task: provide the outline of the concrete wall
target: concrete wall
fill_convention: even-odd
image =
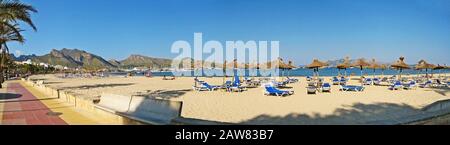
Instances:
[[[80,110],[85,111],[94,115],[100,120],[108,120],[104,122],[99,122],[102,124],[108,124],[129,125],[142,125],[147,124],[142,122],[125,117],[118,114],[112,113],[99,108],[95,107],[97,102],[99,102],[99,99],[96,99],[78,96],[75,94],[65,91],[52,88],[44,83],[42,84],[30,80],[22,79],[25,83],[27,85],[31,86],[39,91],[45,95],[49,98],[58,98],[61,102],[65,102],[74,105],[75,108]],[[203,120],[195,119],[188,119],[180,117],[174,120],[171,124],[178,125],[188,125],[192,124],[199,125],[213,125],[224,124],[226,123],[215,122]]]
[[[45,85],[45,83],[41,85],[36,82],[35,82],[28,80],[23,79],[21,80],[25,82],[25,84],[31,86],[36,89],[40,92],[44,94],[48,98],[57,98],[62,102],[68,103],[74,105],[75,108],[92,114],[99,118],[96,120],[108,120],[104,122],[100,122],[100,124],[107,124],[130,125],[138,125],[143,124],[143,123],[133,120],[127,118],[116,114],[111,113],[95,107],[95,102],[98,102],[98,99],[89,98],[76,96],[75,94],[66,91],[60,90],[55,89]]]

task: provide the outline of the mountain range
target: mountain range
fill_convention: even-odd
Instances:
[[[116,60],[112,59],[108,61],[98,55],[92,54],[83,50],[64,48],[60,50],[53,49],[50,53],[40,56],[34,55],[22,55],[17,57],[11,54],[12,58],[17,61],[25,61],[30,59],[34,62],[41,63],[45,63],[53,65],[57,65],[66,66],[72,68],[98,69],[104,69],[102,68],[112,69],[116,69],[120,68],[124,69],[128,69],[136,67],[146,67],[154,69],[170,68],[172,61],[171,59],[150,57],[136,54],[131,55],[123,60]],[[325,62],[331,67],[334,67],[344,62],[345,59],[339,59],[337,60],[330,60]],[[190,62],[194,59],[186,58],[181,60],[186,67],[190,67]],[[349,62],[352,63],[356,61],[356,59],[353,59]],[[377,62],[383,64],[388,64],[383,62]],[[365,61],[369,62],[372,60],[367,60]],[[198,63],[197,60],[193,62]],[[222,64],[217,64],[220,66]]]
[[[139,55],[131,55],[127,58],[121,61],[115,60],[106,60],[100,56],[87,52],[83,50],[64,48],[60,50],[53,49],[50,53],[40,56],[34,55],[22,55],[17,57],[11,54],[12,58],[17,61],[25,61],[29,59],[34,62],[41,63],[45,63],[53,65],[57,65],[66,66],[72,68],[99,69],[106,68],[110,69],[119,68],[147,67],[158,69],[170,67],[172,61],[169,59],[159,58],[155,58]]]

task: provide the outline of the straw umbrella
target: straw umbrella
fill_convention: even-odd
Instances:
[[[351,66],[350,62],[349,57],[346,57],[344,60],[344,62],[336,66],[338,68],[339,72],[341,71],[339,70],[344,69],[345,72],[343,73],[345,73],[344,76],[348,76],[347,75],[346,69],[351,67]],[[338,74],[340,75],[340,73]]]
[[[386,64],[381,64],[380,68],[382,72],[382,77],[384,77],[384,71],[388,68]]]
[[[433,68],[433,70],[439,70],[439,77],[440,79],[441,70],[446,68],[444,67],[446,66],[442,66],[438,64],[438,65]]]
[[[401,76],[403,69],[410,69],[409,65],[407,65],[404,61],[404,57],[400,57],[398,61],[395,63],[391,65],[391,67],[399,70],[399,81],[401,78]]]
[[[297,68],[295,65],[294,66],[292,61],[289,61],[288,64],[288,70],[291,70]],[[288,76],[290,76],[289,72],[291,71],[288,71]]]
[[[353,65],[353,66],[358,67],[360,68],[361,76],[361,83],[363,86],[362,82],[363,84],[363,68],[368,66],[371,65],[364,60],[366,59],[361,58],[357,60]]]
[[[314,75],[316,78],[317,80],[319,75],[318,73],[318,69],[325,66],[328,66],[328,64],[320,61],[318,59],[314,59],[312,63],[307,66],[307,68],[312,69],[314,69]]]
[[[250,69],[255,69],[259,70],[260,68],[259,67],[259,63],[246,63],[245,65],[245,69],[248,69],[249,71],[250,74]],[[255,76],[252,76],[253,79]]]
[[[373,60],[371,61],[369,66],[368,67],[369,69],[373,69],[373,78],[375,78],[375,70],[381,68],[381,65],[378,64],[375,59],[371,59]]]
[[[277,68],[282,70],[282,75],[284,75],[286,69],[290,69],[290,66],[288,64],[284,63],[282,58],[278,58],[276,62],[277,66]]]
[[[420,60],[416,66],[414,67],[419,70],[425,69],[426,71],[426,77],[428,80],[428,69],[432,69],[436,66],[435,65],[427,63],[425,60]]]

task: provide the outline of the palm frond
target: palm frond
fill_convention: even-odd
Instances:
[[[37,29],[35,25],[31,19],[31,15],[30,12],[37,13],[38,11],[32,6],[28,4],[23,3],[17,0],[1,0],[0,3],[0,20],[3,21],[8,22],[17,23],[17,21],[21,21],[27,24],[33,28],[36,32]]]

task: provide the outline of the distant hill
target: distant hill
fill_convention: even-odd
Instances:
[[[117,67],[119,67],[121,64],[121,62],[117,60],[113,59],[107,61],[109,62],[109,63]]]
[[[79,68],[93,69],[110,68],[114,68],[115,66],[110,63],[102,58],[102,57],[92,54],[82,50],[74,49],[69,49],[65,48],[61,50],[59,50],[53,49],[50,53],[42,56],[37,56],[32,58],[32,61],[37,62],[41,62],[50,64],[55,65],[60,65],[69,67],[74,68],[81,67]]]
[[[105,68],[124,68],[143,67],[147,67],[155,69],[167,68],[171,66],[172,60],[163,58],[156,58],[140,55],[131,55],[127,58],[121,61],[113,59],[108,61],[97,55],[92,54],[83,50],[64,48],[60,50],[53,49],[50,53],[41,56],[31,55],[22,55],[17,57],[12,54],[11,53],[11,57],[16,61],[25,61],[30,59],[34,62],[41,63],[45,63],[53,65],[59,65],[66,66],[72,68],[100,69]]]
[[[32,59],[36,57],[37,57],[37,56],[33,54],[31,55],[21,55],[17,57],[13,54],[10,54],[11,58],[16,61],[27,61],[29,58],[31,60]]]
[[[345,59],[340,59],[336,60],[329,60],[325,62],[330,66],[328,67],[335,67],[340,64],[344,63]],[[350,59],[349,62],[350,60],[350,64],[352,64],[358,60],[356,59]],[[390,64],[390,63],[375,61],[379,64]],[[366,62],[371,63],[372,61],[372,59],[365,59]]]
[[[142,67],[147,67],[155,69],[163,68],[167,68],[171,66],[172,60],[170,59],[161,58],[157,58],[149,57],[141,55],[138,55],[134,54],[136,55],[131,55],[127,58],[126,59],[119,62],[118,61],[119,67],[123,68]]]

